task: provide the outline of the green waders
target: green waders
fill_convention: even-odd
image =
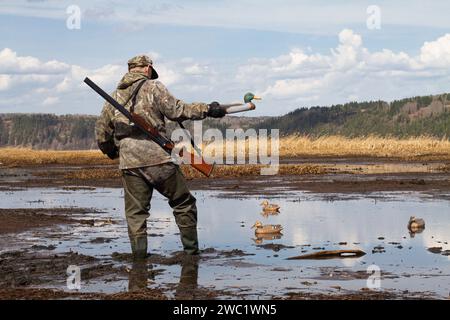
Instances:
[[[181,240],[186,254],[194,255],[199,253],[197,231],[197,215],[196,200],[187,187],[185,179],[178,166],[172,163],[165,163],[165,164],[133,169],[122,170],[122,179],[124,188],[125,210],[132,252],[134,257],[138,259],[147,257],[147,225],[146,221],[149,216],[150,205],[153,189],[155,189],[169,200],[169,204],[173,210],[174,217],[180,231]]]

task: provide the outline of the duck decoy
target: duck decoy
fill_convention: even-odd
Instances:
[[[424,229],[425,227],[425,223],[424,219],[420,218],[416,218],[415,216],[411,216],[409,221],[408,224],[408,229],[412,230],[415,229]]]
[[[229,114],[247,111],[254,110],[256,107],[254,103],[253,104],[253,100],[261,100],[261,98],[256,96],[253,93],[249,92],[244,95],[244,104],[242,103],[225,104],[221,104],[221,107],[225,109],[226,113]]]
[[[411,216],[409,221],[407,227],[410,233],[410,236],[413,237],[417,233],[422,233],[425,228],[425,223],[424,219],[420,218],[416,218],[415,216]]]
[[[280,206],[276,204],[271,204],[267,201],[269,200],[263,200],[260,205],[263,206],[263,211],[266,212],[279,212]]]
[[[247,103],[251,103],[253,99],[254,100],[261,100],[261,98],[254,95],[253,93],[249,92],[244,95],[244,102]]]
[[[284,228],[280,225],[263,225],[260,221],[256,221],[252,228],[255,228],[255,234],[268,234],[281,233],[281,232],[283,229]]]

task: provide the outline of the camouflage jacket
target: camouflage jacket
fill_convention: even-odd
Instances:
[[[164,136],[166,136],[165,118],[175,121],[181,121],[189,119],[195,120],[205,119],[208,109],[208,105],[204,103],[195,103],[189,104],[177,99],[169,93],[167,89],[161,82],[148,79],[145,74],[129,72],[122,79],[119,83],[117,88],[111,95],[122,105],[127,102],[137,86],[142,80],[146,80],[140,89],[136,97],[136,101],[134,107],[134,112],[144,117],[150,125],[156,128]],[[150,166],[164,163],[172,161],[170,155],[166,153],[163,149],[144,134],[135,131],[131,136],[115,141],[119,149],[120,163],[119,169],[129,169]],[[109,104],[105,103],[99,119],[96,123],[95,131],[97,143],[105,142],[106,139],[110,139],[118,122],[129,124],[129,120]],[[129,111],[132,104],[131,100],[125,106]]]

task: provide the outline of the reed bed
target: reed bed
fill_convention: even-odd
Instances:
[[[85,169],[73,170],[66,172],[49,173],[45,172],[35,174],[40,176],[57,175],[65,179],[88,180],[94,180],[113,179],[120,178],[121,173],[118,169],[110,168],[101,169],[97,168],[87,168]],[[261,171],[262,165],[216,165],[210,177],[211,178],[233,178],[253,176],[259,176]],[[289,175],[324,174],[328,172],[328,170],[322,166],[302,164],[303,165],[280,165],[277,175]],[[187,180],[193,179],[206,178],[206,177],[188,165],[182,165],[181,169]]]
[[[386,158],[396,158],[402,160],[450,160],[450,141],[446,139],[439,139],[431,137],[419,137],[402,139],[394,138],[385,138],[373,136],[358,138],[348,138],[340,136],[310,137],[306,136],[289,136],[279,139],[279,158],[288,158],[305,157],[310,158],[333,157],[363,157]],[[94,165],[113,164],[118,162],[109,159],[97,150],[54,151],[50,150],[35,150],[27,148],[0,148],[0,165],[12,167],[16,166],[49,165]],[[247,158],[254,152],[258,152],[259,141],[249,138],[246,143],[245,153]],[[254,170],[252,166],[237,166],[238,170]],[[237,150],[232,148],[230,152],[236,156]],[[223,154],[227,154],[224,146]],[[270,142],[268,149],[270,151]]]

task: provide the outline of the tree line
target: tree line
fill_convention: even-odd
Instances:
[[[303,134],[312,136],[335,135],[341,135],[349,137],[356,137],[372,135],[397,137],[401,138],[424,135],[445,138],[450,136],[450,94],[444,94],[433,96],[421,96],[397,100],[390,103],[382,101],[356,102],[334,105],[330,107],[315,106],[310,108],[303,107],[282,116],[274,117],[249,118],[245,117],[229,117],[222,119],[207,119],[203,124],[203,129],[217,128],[223,132],[228,128],[280,129],[280,135]],[[11,146],[29,147],[37,149],[71,150],[96,148],[94,131],[96,116],[84,115],[23,114],[0,114],[0,147]],[[169,127],[176,128],[173,122]],[[186,127],[193,127],[188,122]]]

